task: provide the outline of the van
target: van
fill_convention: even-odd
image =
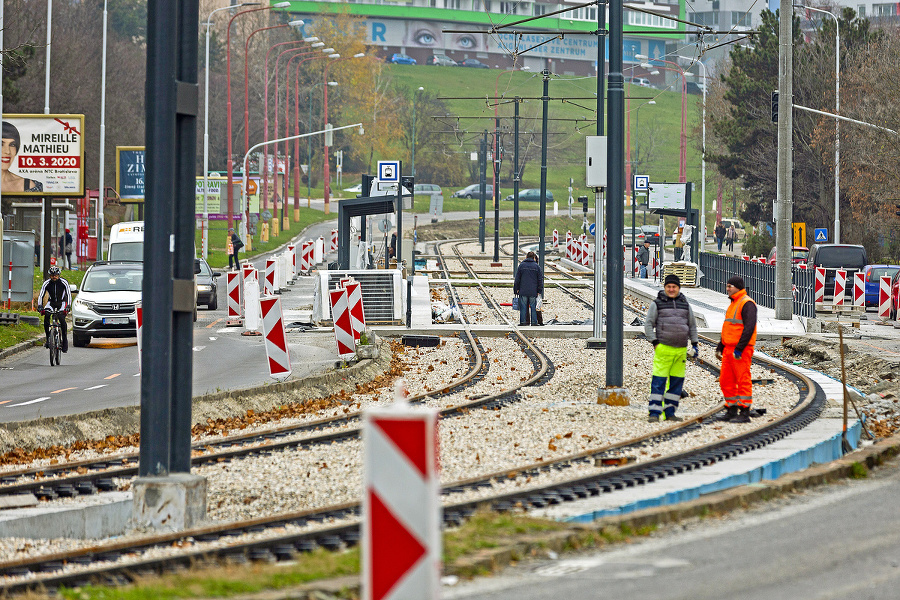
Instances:
[[[854,276],[855,272],[862,272],[868,263],[866,249],[861,245],[839,244],[814,244],[810,249],[807,261],[809,270],[820,267],[825,269],[825,284],[824,288],[826,297],[833,296],[835,273],[838,269],[845,270],[847,274],[845,290],[845,294],[852,297]]]
[[[143,261],[144,221],[133,221],[115,224],[111,229],[107,257],[108,261]]]
[[[746,235],[746,231],[743,227],[742,223],[738,220],[733,218],[722,218],[721,222],[727,231],[732,224],[735,228],[736,236],[736,242],[742,242]]]

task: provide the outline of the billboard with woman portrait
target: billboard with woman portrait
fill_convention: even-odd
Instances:
[[[84,116],[68,114],[33,115],[19,114],[9,114],[2,117],[2,153],[0,157],[0,190],[4,196],[75,197],[84,195]]]

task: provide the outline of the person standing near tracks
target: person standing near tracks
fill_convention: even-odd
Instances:
[[[544,291],[544,278],[540,267],[537,262],[537,256],[535,252],[529,250],[524,261],[520,263],[516,272],[514,282],[514,294],[519,295],[520,326],[533,324],[538,325],[543,324],[538,321],[536,306],[538,296],[542,296]]]
[[[642,247],[638,250],[638,260],[640,265],[639,278],[647,278],[647,270],[650,258],[650,241],[645,240]]]
[[[680,280],[677,275],[669,274],[664,281],[664,288],[650,305],[644,324],[645,335],[654,347],[654,355],[649,403],[649,422],[653,423],[661,420],[682,421],[676,414],[682,393],[686,370],[687,348],[690,340],[692,357],[696,358],[699,354],[698,337],[695,317],[687,300],[680,290]]]
[[[752,396],[751,362],[756,340],[757,320],[757,305],[747,294],[743,278],[734,275],[726,282],[726,292],[732,303],[727,307],[720,340],[716,350],[716,357],[721,360],[720,385],[727,408],[725,420],[734,423],[749,423]]]
[[[241,268],[239,260],[239,251],[244,245],[244,244],[233,228],[228,228],[228,234],[229,236],[228,241],[231,246],[231,250],[229,253],[229,268],[231,269],[233,264],[235,269],[239,271]]]

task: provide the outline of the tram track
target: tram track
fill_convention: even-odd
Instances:
[[[312,510],[287,513],[235,523],[198,528],[176,534],[152,536],[139,541],[123,541],[56,555],[0,564],[0,575],[16,579],[7,581],[6,590],[14,592],[41,586],[79,585],[89,581],[125,582],[140,574],[169,570],[177,566],[212,560],[284,560],[316,547],[335,549],[356,544],[359,539],[358,521],[359,503],[346,503]],[[675,436],[681,436],[720,419],[721,403],[693,418],[664,429],[616,444],[607,444],[551,460],[540,461],[445,484],[442,488],[445,495],[444,522],[451,526],[481,507],[502,510],[538,508],[574,499],[597,495],[703,467],[763,446],[798,430],[816,418],[824,405],[824,395],[814,383],[801,374],[760,357],[754,357],[755,361],[783,375],[796,385],[799,398],[793,410],[772,422],[733,437],[669,456],[607,469],[601,473],[491,494],[487,490],[519,478],[531,478],[555,471],[564,473],[574,465],[596,463]],[[477,406],[450,407],[442,416],[470,413],[473,407],[491,411],[502,409],[518,401],[517,395],[527,386],[537,384],[548,374],[535,369],[530,379],[516,389],[476,399]],[[179,545],[185,546],[177,557],[140,556],[148,548],[172,548]],[[553,362],[511,324],[509,325],[534,352],[533,363],[542,354],[551,366]],[[332,521],[340,523],[311,530],[288,531],[284,528],[308,528],[310,523]],[[474,499],[454,500],[461,492],[483,490],[485,495]],[[96,565],[113,557],[129,557],[130,564]],[[282,451],[297,447],[286,444],[265,451]],[[487,291],[482,288],[486,300],[502,313]],[[94,565],[75,573],[76,564]],[[706,369],[717,370],[716,364],[704,361]],[[433,397],[434,391],[421,398]]]

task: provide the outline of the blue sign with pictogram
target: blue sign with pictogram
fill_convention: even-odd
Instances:
[[[386,183],[390,182],[397,183],[399,182],[399,174],[400,168],[399,161],[378,161],[378,175],[377,179],[382,183]]]
[[[828,233],[826,228],[814,228],[814,241],[817,243],[824,243],[828,241]]]
[[[596,228],[594,223],[590,223],[588,229],[588,231],[590,235],[594,235],[595,233]]]
[[[649,187],[649,176],[643,175],[634,175],[633,188],[636,191],[648,191]]]

